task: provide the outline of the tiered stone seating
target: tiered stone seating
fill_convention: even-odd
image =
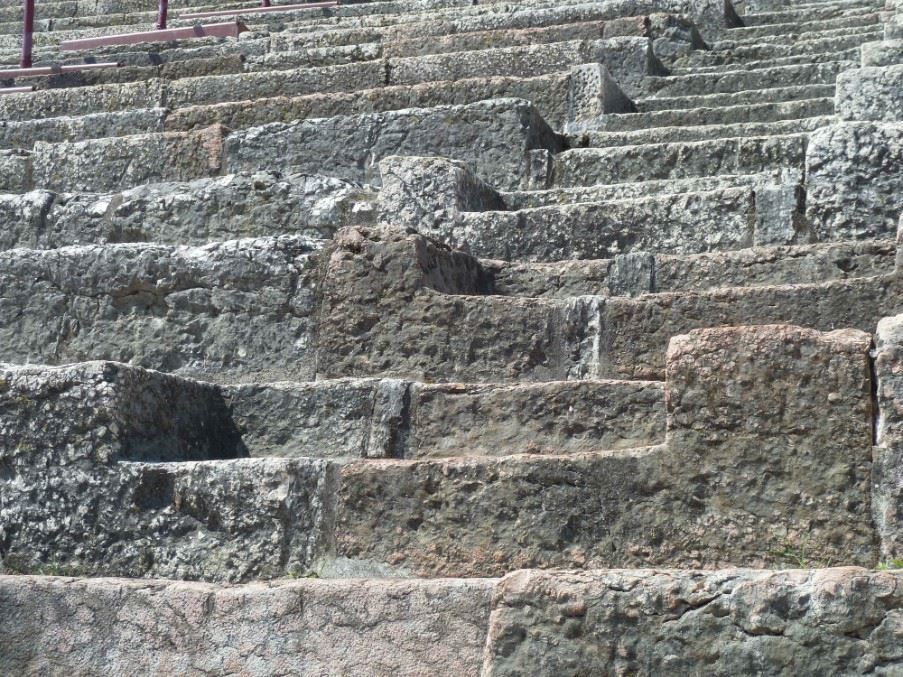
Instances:
[[[894,674],[901,669],[901,542],[903,317],[901,57],[898,2],[749,0],[734,7],[719,0],[527,0],[516,4],[454,0],[388,0],[304,11],[244,15],[241,38],[101,49],[90,58],[121,61],[123,68],[15,81],[38,89],[0,99],[0,674],[251,674],[498,675],[675,674]],[[66,0],[39,5],[36,63],[82,61],[57,49],[62,40],[152,28],[153,9],[135,0]],[[0,0],[0,61],[16,63],[18,8]],[[206,1],[172,8],[172,25],[192,25],[178,14],[223,7]]]

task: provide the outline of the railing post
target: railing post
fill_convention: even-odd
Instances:
[[[158,13],[158,18],[157,22],[156,27],[161,30],[166,29],[167,25],[168,0],[159,0]]]
[[[261,7],[270,7],[270,0],[261,0]]]
[[[21,54],[20,67],[25,68],[32,67],[33,36],[34,24],[34,0],[24,0],[23,37],[22,52]]]

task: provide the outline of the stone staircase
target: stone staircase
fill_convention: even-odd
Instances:
[[[903,26],[897,0],[745,0],[558,1],[386,0],[302,11],[242,15],[249,30],[238,37],[101,49],[88,58],[122,62],[122,68],[12,81],[37,90],[0,99],[0,674],[359,675],[902,674],[903,597],[903,256],[899,255],[903,181]],[[150,29],[155,15],[138,0],[63,0],[39,5],[35,64],[81,61],[57,48],[62,40]],[[0,61],[16,64],[20,10],[12,0],[0,0]],[[171,7],[172,26],[193,25],[178,14],[224,7],[207,3]]]

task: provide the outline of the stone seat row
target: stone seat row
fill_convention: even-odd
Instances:
[[[899,549],[897,526],[871,517],[878,506],[898,498],[899,488],[883,479],[884,462],[897,458],[873,453],[873,387],[883,393],[880,436],[895,420],[899,344],[891,327],[880,337],[874,368],[870,357],[871,335],[854,329],[823,333],[786,324],[701,330],[673,338],[667,352],[665,441],[653,446],[604,451],[605,439],[593,438],[605,413],[578,417],[584,406],[562,416],[576,394],[567,384],[509,388],[407,386],[389,381],[308,384],[325,413],[321,426],[336,425],[338,436],[361,439],[377,459],[247,458],[240,412],[282,409],[272,392],[291,390],[287,384],[222,390],[210,385],[107,362],[58,368],[16,367],[0,370],[4,448],[4,568],[24,573],[53,569],[81,574],[242,581],[316,572],[321,576],[492,576],[521,567],[714,566],[761,566],[783,562],[786,543],[795,543],[823,566],[838,562],[876,566],[879,555]],[[636,409],[639,440],[661,417],[661,384],[583,383],[580,388],[605,410]],[[423,459],[397,458],[422,441],[441,440],[447,428],[458,431],[442,454],[456,456],[456,446],[468,447],[467,430],[487,429],[481,440],[503,455]],[[512,408],[532,406],[556,423],[528,441],[523,430],[504,427]],[[544,449],[541,442],[554,440],[554,426],[574,442],[586,430],[585,447]],[[332,388],[364,391],[338,401]],[[766,515],[771,529],[758,528]],[[359,407],[365,416],[346,415]]]

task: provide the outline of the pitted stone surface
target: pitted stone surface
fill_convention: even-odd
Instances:
[[[391,675],[479,674],[493,580],[406,581],[326,581],[306,580],[224,587],[204,584],[106,579],[89,580],[1,576],[0,603],[5,611],[0,621],[0,671],[11,675],[63,667],[73,674],[88,674],[99,666],[113,673],[154,672],[197,676],[235,672],[262,677],[270,675],[352,674]]]
[[[323,242],[299,237],[285,237],[227,241],[197,248],[144,244],[70,247],[46,251],[16,250],[0,253],[0,317],[0,352],[7,361],[61,363],[95,359],[113,360],[218,381],[277,380],[288,378],[306,378],[314,373],[311,339],[317,274],[315,256]]]
[[[493,589],[493,608],[482,676],[533,675],[629,674],[649,676],[664,674],[695,675],[703,664],[708,674],[724,676],[758,674],[815,676],[826,674],[892,674],[902,667],[896,639],[903,623],[900,573],[849,568],[766,572],[730,568],[716,572],[678,572],[669,570],[573,572],[517,572],[506,577]]]

